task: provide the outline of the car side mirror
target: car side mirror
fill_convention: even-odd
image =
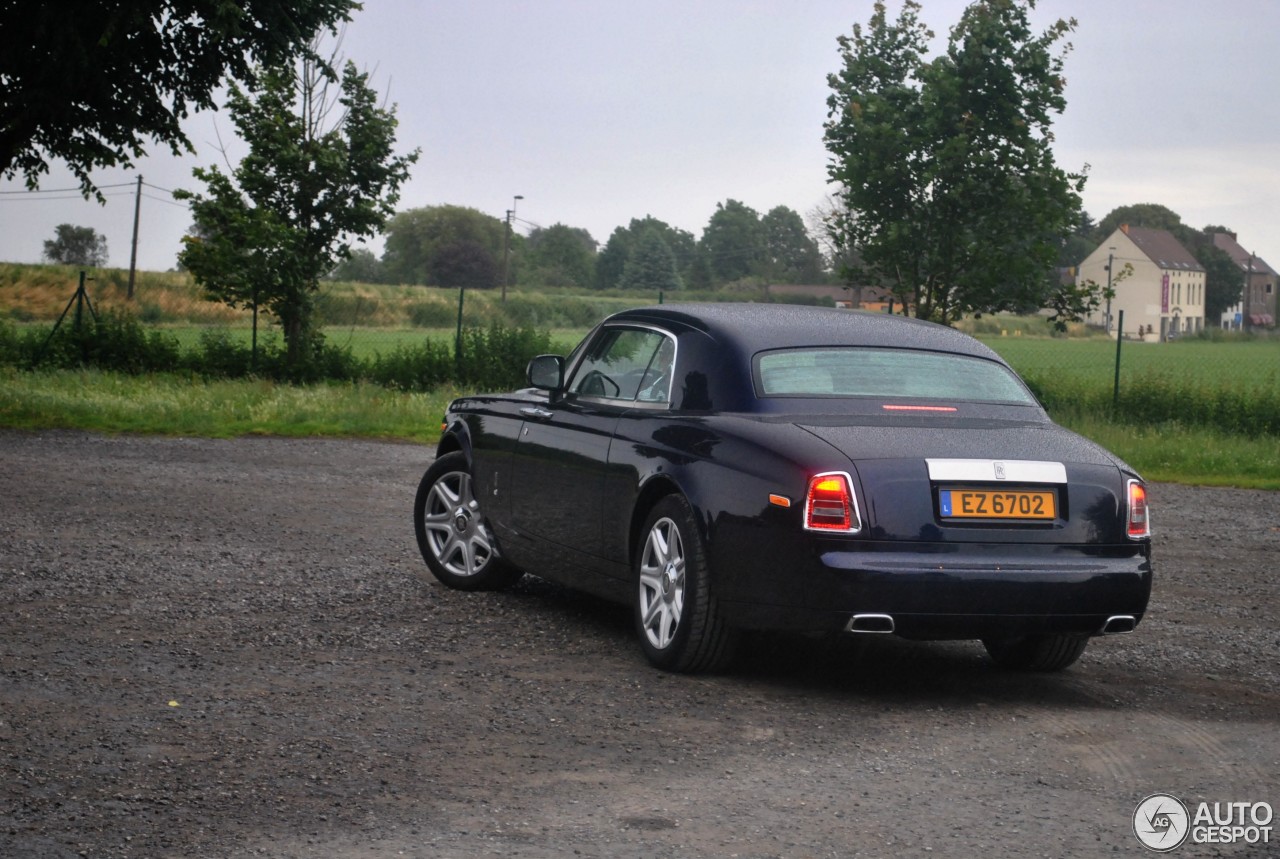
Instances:
[[[563,388],[564,358],[558,355],[540,355],[533,358],[528,364],[526,374],[529,385],[536,388],[556,392]]]

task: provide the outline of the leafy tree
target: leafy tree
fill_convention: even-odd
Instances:
[[[473,241],[462,239],[440,247],[431,258],[428,271],[431,284],[452,289],[462,287],[484,289],[490,289],[499,285],[501,274],[499,265],[493,254],[485,246]]]
[[[561,223],[548,228],[535,228],[526,239],[524,252],[526,269],[525,279],[534,283],[552,286],[570,286],[584,288],[594,285],[595,273],[596,242],[585,229],[569,227]]]
[[[656,292],[678,290],[681,286],[675,255],[659,230],[651,227],[642,232],[636,245],[628,259],[619,286],[624,289]]]
[[[1212,236],[1214,232],[1230,232],[1221,228],[1207,227],[1203,233],[1206,241],[1195,250],[1197,260],[1205,269],[1205,318],[1215,328],[1223,312],[1241,300],[1245,283],[1244,270],[1226,251],[1213,245]]]
[[[1110,212],[1098,225],[1094,232],[1095,244],[1104,241],[1118,228],[1125,224],[1135,226],[1167,230],[1184,242],[1188,235],[1192,230],[1185,225],[1177,213],[1162,205],[1151,203],[1145,203],[1118,207]]]
[[[596,286],[600,289],[616,288],[622,279],[626,264],[634,246],[634,241],[630,231],[626,228],[620,226],[615,228],[597,257],[596,264]]]
[[[442,205],[412,209],[398,213],[387,223],[383,260],[388,278],[391,282],[410,284],[434,283],[432,272],[435,256],[447,247],[460,244],[475,245],[469,251],[474,255],[482,248],[495,270],[499,268],[503,252],[505,224],[502,220],[472,208],[453,205]],[[514,235],[512,248],[519,248],[520,237]]]
[[[816,242],[810,236],[800,215],[786,206],[777,206],[760,218],[765,246],[764,273],[773,281],[783,283],[819,283],[825,279],[822,255]]]
[[[0,6],[0,28],[6,48],[0,55],[0,176],[9,178],[22,173],[29,188],[36,188],[49,158],[61,159],[74,172],[86,196],[97,191],[88,174],[95,168],[131,164],[131,159],[145,155],[144,139],[168,145],[175,154],[192,148],[179,123],[192,108],[214,108],[214,94],[227,78],[247,85],[255,65],[279,66],[306,52],[314,36],[346,20],[360,5],[352,0],[135,0],[130,3],[68,0],[57,3],[6,3]]]
[[[829,77],[831,91],[825,137],[830,154],[829,175],[841,205],[833,224],[842,246],[858,253],[866,273],[889,284],[899,299],[914,306],[916,315],[948,323],[964,314],[1052,303],[1046,272],[1053,266],[1063,240],[1078,220],[1084,176],[1065,173],[1056,165],[1052,151],[1051,116],[1065,109],[1062,53],[1054,54],[1055,44],[1073,29],[1074,21],[1057,21],[1041,34],[1032,33],[1027,17],[1033,0],[977,0],[964,10],[943,54],[929,61],[925,55],[932,34],[919,20],[920,4],[906,0],[896,21],[888,21],[884,3],[877,3],[868,26],[839,39],[842,69]]]
[[[759,213],[737,200],[730,199],[722,204],[718,204],[705,229],[699,246],[706,258],[713,280],[722,283],[738,280],[761,272],[766,260],[765,237]]]
[[[359,248],[352,251],[348,257],[338,262],[337,266],[327,276],[329,280],[377,284],[386,282],[382,262],[373,252],[366,248]]]
[[[52,263],[97,267],[105,265],[108,259],[108,246],[106,237],[98,234],[93,228],[75,226],[68,224],[60,224],[55,229],[55,238],[44,242],[43,256]]]
[[[620,285],[628,260],[646,232],[653,231],[660,236],[674,255],[678,272],[682,273],[682,278],[688,275],[695,267],[698,256],[697,244],[693,235],[687,231],[674,227],[659,219],[647,215],[642,219],[632,219],[626,228],[620,227],[615,229],[597,259],[596,272],[597,286],[602,289],[616,288]]]
[[[395,109],[379,108],[367,77],[348,61],[339,77],[324,63],[308,60],[296,67],[289,65],[262,70],[252,95],[233,85],[229,100],[231,116],[250,152],[228,176],[215,167],[193,171],[208,186],[205,194],[182,190],[174,196],[189,200],[197,222],[207,231],[208,238],[187,237],[180,259],[210,295],[232,306],[263,306],[280,319],[290,368],[299,368],[320,337],[311,327],[313,300],[320,278],[350,253],[350,240],[376,234],[384,225],[418,152],[395,157]],[[340,118],[327,128],[326,119],[336,114]]]

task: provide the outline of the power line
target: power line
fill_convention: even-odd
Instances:
[[[189,209],[189,204],[182,202],[172,200],[149,194],[141,194],[144,198],[169,205],[180,208]],[[146,185],[145,181],[143,184]]]
[[[28,189],[9,191],[0,191],[0,195],[31,195],[76,192],[80,192],[83,190],[77,186],[73,188],[49,189]],[[103,189],[133,187],[133,182],[123,183],[96,186],[99,190]]]
[[[27,202],[48,202],[74,200],[84,202],[94,202],[96,201],[85,199],[82,195],[76,194],[71,195],[32,197],[13,197],[5,199],[0,199],[0,203]],[[117,192],[101,195],[106,199],[132,196],[132,192]],[[0,192],[0,194],[7,194],[11,192]]]

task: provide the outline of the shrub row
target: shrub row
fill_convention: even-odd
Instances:
[[[317,336],[310,353],[300,367],[287,364],[283,344],[277,335],[261,340],[255,355],[250,345],[217,330],[203,333],[197,346],[183,350],[176,338],[164,331],[148,330],[131,314],[106,312],[77,326],[18,328],[0,319],[0,364],[22,368],[72,368],[86,366],[133,375],[156,372],[185,372],[207,378],[266,378],[289,382],[340,381],[367,381],[406,391],[427,391],[446,383],[496,391],[523,385],[525,366],[534,355],[552,351],[550,334],[527,327],[512,328],[496,322],[487,328],[464,328],[460,354],[455,354],[454,344],[428,340],[368,358],[356,357],[350,349],[329,344]]]
[[[1212,382],[1147,371],[1123,377],[1118,399],[1111,387],[1088,383],[1074,378],[1028,377],[1026,381],[1051,413],[1096,414],[1127,424],[1147,426],[1165,424],[1211,427],[1227,433],[1256,437],[1280,434],[1280,386],[1244,386],[1224,381]]]

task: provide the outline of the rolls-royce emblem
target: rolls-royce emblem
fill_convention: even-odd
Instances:
[[[995,478],[999,480],[1006,480],[1005,465],[1003,462],[993,462]]]

